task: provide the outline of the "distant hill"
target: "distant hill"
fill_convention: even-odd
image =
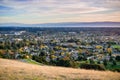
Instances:
[[[63,23],[52,23],[38,24],[29,24],[15,23],[2,23],[1,22],[0,27],[10,27],[8,26],[13,27],[120,27],[120,22],[65,22]]]
[[[49,66],[35,65],[27,63],[25,63],[18,61],[13,60],[3,59],[0,58],[0,80],[120,80],[120,73],[107,71],[98,71],[92,70],[76,69],[72,68],[58,67]]]

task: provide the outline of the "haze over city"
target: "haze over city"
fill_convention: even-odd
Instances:
[[[52,23],[69,22],[102,22],[106,21],[115,22],[120,22],[120,0],[0,0],[0,23],[19,23],[30,24],[47,23]]]

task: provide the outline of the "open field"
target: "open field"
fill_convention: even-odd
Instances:
[[[25,63],[13,60],[1,59],[0,57],[0,80],[120,80],[120,73],[107,71],[101,71],[89,70],[79,69],[67,68],[61,67],[45,66],[44,64],[44,66],[29,64],[30,63]]]

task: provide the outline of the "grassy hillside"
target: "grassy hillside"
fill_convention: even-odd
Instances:
[[[91,70],[77,69],[69,68],[59,67],[47,66],[43,65],[45,66],[36,65],[27,63],[25,63],[13,60],[1,59],[0,57],[0,80],[120,80],[120,73],[107,71],[99,71]]]

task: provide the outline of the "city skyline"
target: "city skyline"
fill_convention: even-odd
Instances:
[[[68,22],[101,22],[105,21],[116,22],[120,22],[120,0],[91,0],[59,0],[61,1],[55,0],[43,0],[45,1],[39,0],[0,0],[0,23],[22,23],[29,24],[46,23],[51,23]]]

